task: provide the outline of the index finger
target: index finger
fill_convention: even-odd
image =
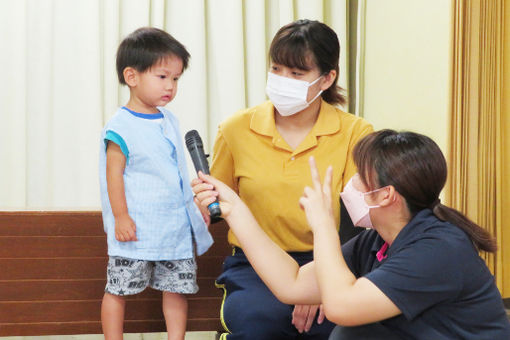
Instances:
[[[324,321],[325,317],[323,309],[323,305],[321,303],[319,310],[319,315],[317,319],[317,323],[320,324]]]
[[[199,184],[204,182],[199,178],[194,178],[191,182],[191,186],[192,186]]]
[[[198,175],[200,180],[201,180],[205,183],[212,185],[214,187],[215,187],[222,182],[218,180],[212,176],[208,174],[205,174],[201,171],[199,171]]]
[[[323,189],[324,195],[325,193],[328,197],[331,196],[332,174],[333,169],[331,165],[327,168],[324,180]]]
[[[309,309],[308,314],[306,318],[305,326],[304,328],[305,332],[308,332],[310,329],[312,325],[315,318],[315,316],[317,312],[318,306],[311,305]]]
[[[309,162],[312,180],[313,185],[316,190],[320,190],[321,188],[321,183],[320,178],[315,161],[314,157],[312,155],[309,159]]]

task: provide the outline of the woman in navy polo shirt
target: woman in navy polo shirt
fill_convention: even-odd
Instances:
[[[223,215],[236,235],[252,265],[270,289],[282,302],[290,304],[323,304],[326,316],[338,325],[329,339],[510,339],[510,325],[492,275],[480,256],[479,251],[496,252],[495,241],[489,233],[457,211],[440,204],[439,195],[445,183],[447,174],[446,162],[439,148],[430,138],[416,133],[383,130],[371,134],[362,139],[354,149],[354,158],[358,172],[347,185],[341,196],[354,224],[368,228],[341,248],[333,217],[331,191],[332,168],[328,169],[322,186],[313,158],[310,163],[314,186],[305,188],[299,203],[305,211],[310,227],[314,233],[314,261],[301,267],[262,232],[250,212],[234,192],[222,183],[209,176],[200,176],[205,183],[195,184],[194,190],[202,204],[207,205],[219,194]]]

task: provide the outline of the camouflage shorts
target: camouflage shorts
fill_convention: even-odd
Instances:
[[[153,261],[137,260],[120,257],[110,256],[107,268],[107,283],[105,288],[105,292],[118,296],[138,294],[144,290],[149,286],[154,289],[162,291],[184,294],[192,294],[198,292],[198,287],[196,281],[196,263],[193,258],[181,260],[163,261]]]

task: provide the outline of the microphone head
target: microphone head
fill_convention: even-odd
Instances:
[[[188,149],[194,148],[193,147],[194,145],[198,147],[203,147],[203,144],[200,136],[197,130],[189,130],[185,135],[185,142]]]

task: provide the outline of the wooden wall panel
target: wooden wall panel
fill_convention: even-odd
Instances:
[[[104,256],[106,247],[106,238],[103,236],[14,236],[5,236],[0,238],[0,257],[5,258],[36,258],[41,257],[45,258],[60,257],[93,257]]]
[[[106,280],[106,238],[104,234],[100,212],[0,212],[0,336],[60,335],[65,334],[101,334],[100,306]],[[216,243],[207,253],[197,259],[199,294],[188,295],[189,305],[188,331],[220,330],[219,311],[223,292],[215,288],[214,280],[220,272],[223,259],[231,251],[226,241],[227,226],[221,222],[210,227]],[[161,307],[161,293],[149,289],[140,294],[127,298],[125,332],[157,332],[165,330]]]
[[[0,212],[0,236],[100,236],[104,236],[101,214],[97,212]]]
[[[100,321],[87,322],[56,322],[38,323],[16,324],[3,324],[0,330],[0,336],[4,335],[15,334],[22,336],[43,335],[88,334],[101,334],[102,330]],[[124,326],[125,333],[166,332],[164,320],[126,320]],[[218,321],[215,317],[214,319],[194,319],[188,320],[187,327],[187,331],[193,331],[216,330]]]
[[[4,258],[0,258],[0,280],[47,279],[96,279],[105,277],[107,257],[87,257],[85,258]],[[221,270],[223,260],[225,256],[213,256],[208,253],[197,259],[198,273],[199,277],[216,277]]]
[[[83,280],[79,279],[71,280],[27,280],[17,281],[14,285],[12,280],[5,281],[0,280],[0,302],[25,301],[84,300],[95,299],[104,292],[105,282],[103,277],[101,279],[91,279]],[[221,297],[221,291],[211,284],[211,278],[204,278],[200,277],[196,280],[200,288],[200,296]],[[156,299],[160,297],[161,292],[153,289],[147,289],[141,293],[133,296],[131,299]],[[193,298],[196,294],[190,294],[187,298]]]
[[[46,301],[30,301],[0,302],[0,319],[5,323],[21,323],[34,322],[38,323],[47,322],[67,322],[96,321],[100,320],[100,314],[101,300],[87,300],[65,301],[54,300]],[[126,298],[125,320],[163,320],[160,298],[146,299],[132,299]],[[191,297],[188,299],[189,311],[188,315],[190,319],[199,318],[213,318],[218,316],[218,310],[213,309],[219,306],[218,302],[221,302],[221,298]]]

